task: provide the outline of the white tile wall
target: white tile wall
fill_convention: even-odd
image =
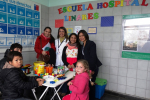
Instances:
[[[136,79],[134,78],[127,78],[127,86],[131,86],[135,87],[136,83]]]
[[[147,96],[146,95],[146,93],[145,89],[136,88],[136,96],[143,97]]]
[[[133,87],[127,86],[126,89],[126,94],[133,95],[135,95],[135,87]]]
[[[127,86],[123,85],[118,84],[117,92],[124,93],[125,93],[126,89],[126,87]]]
[[[55,19],[64,19],[65,14],[66,16],[70,15],[87,14],[88,12],[92,12],[93,13],[97,12],[99,13],[99,17],[98,19],[79,21],[64,22],[64,26],[70,28],[68,27],[74,28],[75,25],[81,25],[83,29],[87,30],[88,27],[92,26],[97,27],[97,34],[93,36],[91,35],[90,34],[90,39],[95,41],[95,42],[97,46],[97,52],[98,56],[103,64],[99,70],[98,77],[102,78],[107,79],[108,83],[106,87],[107,90],[111,90],[115,92],[123,93],[129,95],[150,99],[150,61],[142,60],[127,59],[121,58],[122,30],[122,15],[139,14],[145,14],[150,13],[150,4],[146,7],[142,6],[130,6],[118,7],[102,9],[96,9],[96,4],[102,2],[106,2],[106,0],[102,0],[100,1],[95,1],[91,4],[95,5],[95,7],[93,11],[74,12],[70,13],[67,12],[62,14],[58,14],[58,10],[57,9],[64,6],[48,7],[42,5],[41,22],[41,32],[43,32],[43,30],[46,26],[50,26],[52,29],[52,34],[56,39],[57,35],[58,28],[55,28]],[[23,52],[23,57],[24,64],[33,64],[34,61],[36,61],[36,53],[33,51],[29,52]],[[114,27],[100,27],[101,20],[101,16],[114,16]],[[3,54],[0,54],[0,58],[3,58]],[[145,2],[150,3],[150,0],[148,0]],[[89,4],[88,2],[84,4]],[[141,3],[141,0],[138,1]],[[63,5],[66,6],[70,6],[68,5]],[[108,2],[111,0],[107,0]]]
[[[101,61],[103,64],[99,70],[98,77],[102,78],[107,79],[108,83],[106,87],[107,90],[111,90],[115,92],[123,93],[127,95],[135,96],[143,98],[147,98],[150,99],[150,69],[150,61],[142,60],[131,59],[125,58],[121,58],[122,42],[122,15],[141,14],[145,14],[150,13],[150,4],[146,7],[142,6],[126,6],[125,2],[123,7],[104,8],[102,9],[96,9],[97,7],[97,3],[104,2],[106,2],[106,0],[102,0],[98,1],[90,2],[94,5],[94,10],[87,11],[83,11],[77,12],[79,11],[69,13],[67,12],[59,15],[57,9],[66,6],[66,7],[70,5],[67,5],[54,7],[50,7],[48,13],[49,11],[49,26],[52,27],[54,36],[56,37],[57,35],[57,29],[59,28],[55,28],[55,19],[58,18],[64,19],[65,15],[69,16],[75,15],[99,12],[99,17],[98,19],[88,20],[64,22],[64,26],[70,28],[68,27],[74,28],[75,25],[81,25],[83,29],[87,30],[89,28],[88,27],[92,26],[97,27],[97,34],[95,35],[90,35],[90,40],[92,40],[96,43],[97,47],[97,53],[98,57]],[[114,27],[100,27],[101,19],[102,16],[114,16]],[[43,15],[42,20],[45,21],[41,23],[43,23],[43,28],[45,27],[44,24],[47,19]],[[90,3],[88,2],[84,3],[82,3],[87,5]],[[146,0],[147,3],[150,3],[150,0]],[[139,4],[141,4],[142,0],[139,0]],[[46,16],[46,12],[42,14]],[[107,0],[108,3],[111,0]],[[129,3],[133,2],[133,0]],[[75,4],[70,4],[73,5]]]

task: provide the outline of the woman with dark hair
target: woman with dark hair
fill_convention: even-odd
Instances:
[[[53,30],[49,27],[45,27],[44,31],[41,35],[37,37],[35,44],[35,48],[34,46],[35,51],[37,54],[36,59],[37,57],[37,61],[38,59],[40,55],[40,54],[45,55],[49,55],[50,57],[49,64],[54,64],[55,66],[55,60],[56,56],[55,51],[56,51],[55,44],[55,40],[51,33],[52,31]]]
[[[99,61],[99,60],[97,56],[96,49],[96,44],[92,41],[89,40],[89,37],[86,31],[84,30],[80,30],[78,33],[78,37],[81,42],[83,42],[83,46],[82,44],[80,51],[79,52],[80,59],[84,59],[88,61],[92,76],[91,83],[94,83],[96,79],[96,77],[98,73],[99,68],[97,68],[103,64]],[[95,88],[94,84],[90,84],[90,88],[89,97],[90,99],[88,100],[93,100],[94,97],[95,99]]]
[[[65,66],[66,65],[70,71],[73,71],[74,67],[75,68],[77,60],[78,60],[78,49],[80,46],[80,45],[77,34],[73,33],[71,34],[70,34],[69,38],[69,42],[67,44],[64,48],[62,54],[62,60]],[[62,97],[66,95],[66,94],[69,90],[67,84],[69,82],[65,82],[59,92],[59,95],[63,96]]]
[[[69,71],[73,71],[73,68],[75,68],[78,56],[78,49],[80,46],[79,39],[78,41],[78,37],[75,33],[71,33],[73,34],[70,34],[69,39],[69,41],[65,47],[64,47],[62,55],[62,60],[64,64],[65,65],[71,70]]]
[[[67,31],[65,27],[61,27],[58,29],[58,33],[57,38],[55,41],[56,53],[56,62],[55,66],[64,65],[63,61],[62,60],[62,55],[63,49],[66,45],[68,42],[68,36]]]

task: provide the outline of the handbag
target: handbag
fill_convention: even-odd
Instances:
[[[40,54],[37,60],[40,61],[42,61],[46,63],[47,64],[48,64],[50,59],[50,55],[44,55]],[[40,37],[40,42],[41,48],[42,50],[42,41]]]

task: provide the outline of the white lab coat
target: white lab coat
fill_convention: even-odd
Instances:
[[[56,47],[56,63],[55,66],[64,65],[63,61],[62,61],[62,53],[63,53],[63,50],[66,45],[68,43],[68,41],[66,42],[66,39],[62,42],[62,45],[60,41],[60,39],[57,39],[55,40],[55,47]],[[60,47],[59,47],[59,51],[58,51],[58,46],[60,45]],[[59,44],[58,44],[58,41],[59,41]],[[61,44],[61,45],[60,44]]]

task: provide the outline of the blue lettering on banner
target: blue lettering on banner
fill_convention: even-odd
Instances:
[[[26,17],[33,18],[33,10],[29,9],[26,8]]]
[[[11,24],[18,24],[16,23],[17,19],[16,21],[16,15],[8,14],[8,23]]]
[[[9,1],[11,4],[15,4],[15,1],[14,0],[10,0]]]
[[[28,26],[32,27],[33,25],[33,20],[30,18],[26,18],[26,26]]]
[[[0,12],[0,23],[7,23],[7,14],[5,13]]]
[[[16,35],[15,38],[26,38],[28,36],[22,35]]]
[[[33,35],[33,28],[31,27],[26,27],[26,35]]]
[[[31,9],[31,5],[26,4],[26,7]]]
[[[25,8],[23,7],[17,6],[17,14],[21,16],[25,16]]]
[[[24,25],[25,27],[25,17],[22,17],[18,16],[18,25]]]
[[[40,20],[34,20],[34,27],[40,27]]]
[[[40,19],[40,12],[36,11],[34,11],[34,16],[32,16],[36,19]]]
[[[25,4],[18,1],[15,3],[19,6],[21,6],[25,7]]]
[[[34,28],[34,34],[35,36],[39,36],[39,30],[41,29],[37,28]]]
[[[8,13],[15,14],[16,14],[16,5],[15,5],[8,3]]]
[[[7,24],[0,23],[0,34],[7,34]]]
[[[35,36],[31,35],[27,35],[27,38],[35,38]]]
[[[18,26],[18,34],[21,35],[25,35],[25,26]]]
[[[17,34],[17,26],[15,25],[8,24],[8,34]]]
[[[0,11],[5,12],[6,12],[6,2],[4,2],[0,1]]]

